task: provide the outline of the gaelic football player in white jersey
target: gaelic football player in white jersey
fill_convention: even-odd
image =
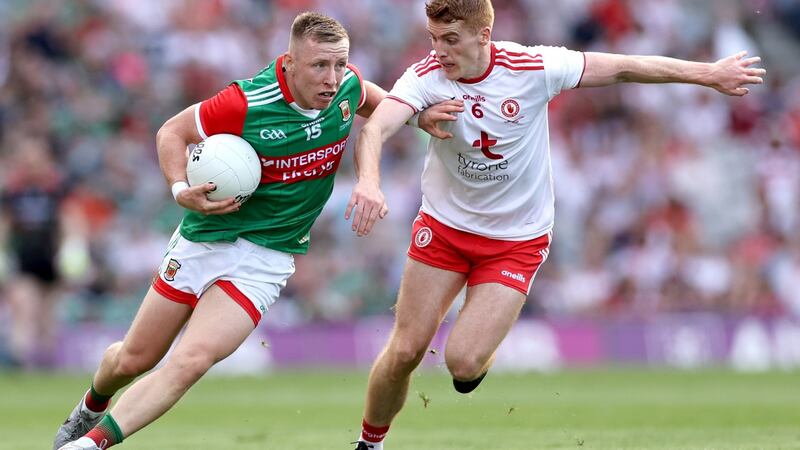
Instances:
[[[359,177],[349,204],[368,205],[365,217],[358,217],[352,228],[360,235],[368,234],[384,204],[380,190],[378,162],[382,143],[415,113],[435,103],[452,98],[463,101],[463,111],[444,127],[451,139],[430,139],[422,177],[422,207],[413,225],[412,238],[397,301],[395,325],[387,345],[374,363],[369,379],[362,428],[357,449],[381,449],[390,424],[405,402],[411,373],[421,361],[444,316],[462,287],[467,286],[465,307],[459,313],[446,343],[445,360],[457,391],[467,393],[476,388],[486,374],[496,350],[518,317],[537,271],[548,255],[554,216],[554,201],[549,152],[547,103],[564,89],[605,86],[621,82],[661,83],[676,82],[704,85],[727,95],[740,96],[748,94],[747,84],[762,84],[763,69],[752,67],[761,60],[737,54],[710,64],[656,56],[633,56],[578,52],[559,47],[531,46],[491,40],[494,15],[491,0],[431,0],[425,5],[433,51],[406,71],[363,128],[357,141]]]

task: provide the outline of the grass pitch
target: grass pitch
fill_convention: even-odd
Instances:
[[[449,377],[439,372],[424,372],[414,377],[406,407],[395,422],[386,443],[386,450],[635,449],[800,449],[800,373],[738,374],[726,371],[683,372],[616,369],[561,372],[554,374],[501,375],[492,372],[474,394],[463,396],[454,392]],[[361,372],[309,371],[273,374],[256,378],[209,378],[200,381],[172,411],[116,448],[132,450],[277,449],[352,450],[351,442],[359,431],[366,374]],[[0,449],[29,450],[50,449],[55,430],[88,385],[89,377],[18,374],[0,374]]]

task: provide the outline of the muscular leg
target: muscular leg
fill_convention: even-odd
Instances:
[[[235,302],[217,286],[212,286],[202,297],[188,323],[186,330],[165,365],[134,383],[119,399],[110,412],[125,436],[129,436],[155,420],[172,407],[188,390],[213,364],[225,358],[238,348],[254,328],[254,323],[248,314]]]
[[[159,294],[151,287],[146,295],[134,320],[123,342],[114,343],[107,349],[93,378],[93,391],[91,395],[85,395],[57,431],[53,448],[57,449],[67,443],[82,436],[98,424],[103,415],[102,410],[106,407],[111,396],[138,376],[154,367],[167,351],[191,313],[191,307],[168,300]]]
[[[517,319],[526,298],[521,292],[497,283],[485,283],[468,288],[465,305],[459,314],[448,338],[445,353],[446,365],[456,381],[473,381],[487,370],[491,364],[494,353]]]
[[[390,424],[395,415],[401,410],[406,398],[411,374],[421,361],[443,318],[467,278],[464,274],[435,268],[408,258],[405,268],[397,302],[395,324],[388,343],[375,362],[369,377],[364,418],[370,425],[383,426]]]
[[[123,341],[112,344],[105,352],[99,367],[93,378],[93,384],[97,392],[111,396],[138,376],[154,367],[163,357],[192,312],[190,307],[167,299],[150,287],[131,326]]]

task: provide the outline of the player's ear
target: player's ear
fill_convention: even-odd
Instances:
[[[284,71],[288,72],[292,71],[294,63],[294,57],[293,59],[291,48],[290,51],[285,54],[283,58],[283,67]]]
[[[479,32],[480,37],[479,40],[480,45],[484,46],[487,45],[491,42],[491,28],[487,26],[488,27],[483,27]]]

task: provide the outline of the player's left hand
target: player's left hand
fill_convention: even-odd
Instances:
[[[453,121],[457,120],[457,114],[464,111],[464,104],[462,100],[447,100],[431,106],[420,112],[418,123],[419,128],[425,131],[434,137],[441,139],[448,139],[453,137],[452,133],[441,130],[438,126],[440,122],[447,121]]]
[[[763,84],[764,81],[762,77],[766,74],[766,70],[762,68],[756,68],[751,66],[760,62],[762,58],[758,57],[745,58],[748,52],[742,51],[734,55],[721,59],[713,64],[714,69],[710,86],[718,91],[727,95],[736,96],[743,96],[749,93],[749,89],[742,86],[750,84]]]
[[[384,218],[388,213],[388,207],[386,203],[385,198],[377,182],[362,179],[357,182],[352,193],[345,212],[345,219],[349,220],[353,212],[352,230],[356,232],[358,236],[366,236],[371,230],[378,218]]]

